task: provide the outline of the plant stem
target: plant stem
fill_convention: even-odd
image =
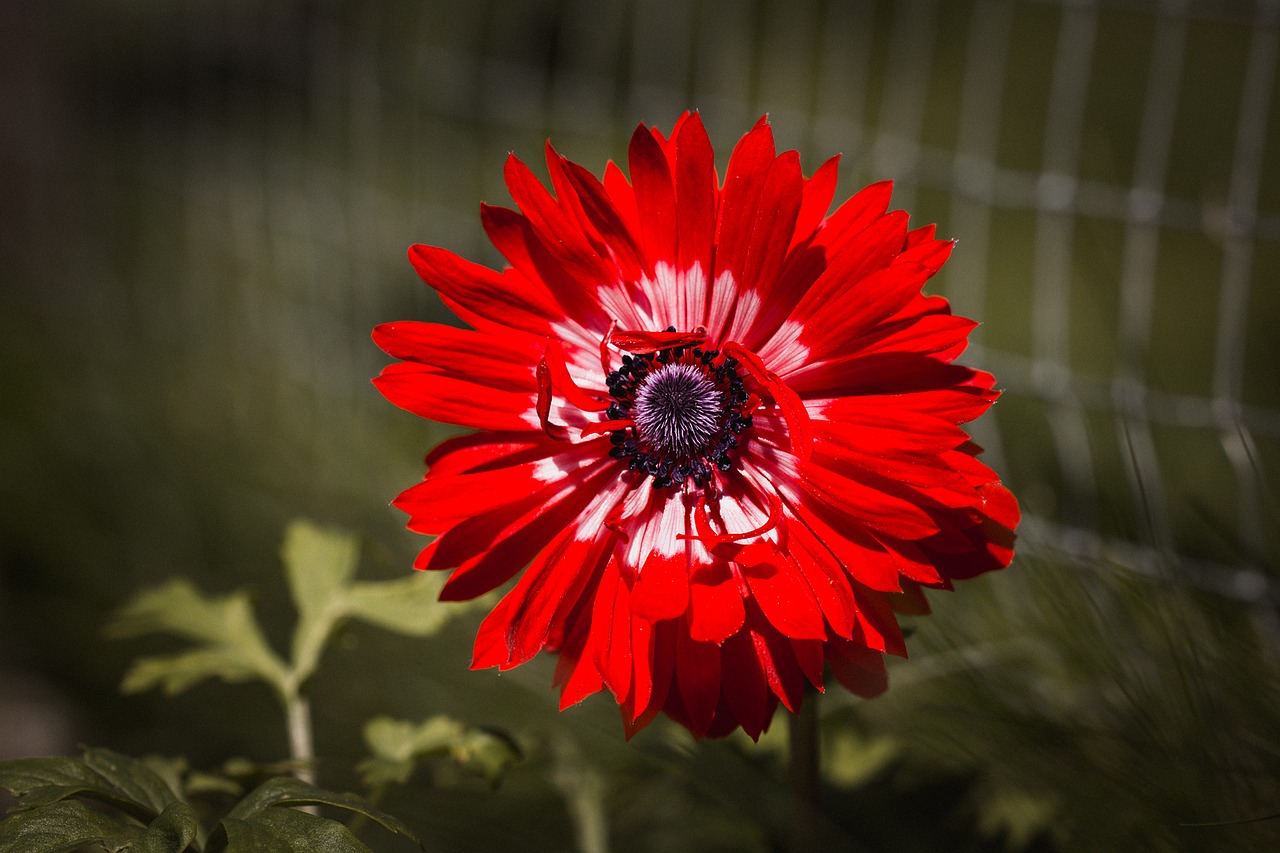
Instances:
[[[552,745],[554,760],[550,779],[564,799],[574,825],[579,853],[609,853],[608,825],[604,805],[604,785],[601,776],[584,762],[577,745],[567,733],[560,732],[553,736]]]
[[[314,749],[309,700],[295,690],[284,697],[290,753],[290,757],[295,766],[294,775],[300,780],[309,784],[315,784]]]
[[[792,853],[817,853],[821,848],[818,807],[820,794],[819,762],[818,693],[807,689],[800,712],[789,719],[790,777],[792,808]]]

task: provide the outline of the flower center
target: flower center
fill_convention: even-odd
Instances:
[[[656,453],[678,457],[689,457],[695,454],[718,429],[723,411],[722,395],[698,368],[689,364],[672,364],[661,366],[642,380],[636,394],[631,413],[641,440]]]
[[[611,457],[629,460],[629,468],[651,475],[653,488],[677,487],[690,478],[701,488],[711,483],[713,469],[726,473],[734,468],[740,433],[752,425],[751,415],[744,414],[750,398],[737,371],[738,361],[713,350],[675,346],[649,353],[623,355],[620,367],[609,374],[606,381],[613,399],[606,416],[612,420],[629,420],[634,424],[611,432]]]

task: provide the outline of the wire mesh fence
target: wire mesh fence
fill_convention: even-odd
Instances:
[[[842,152],[841,194],[893,177],[895,203],[960,243],[935,285],[962,314],[984,320],[964,361],[995,372],[1005,395],[972,432],[1023,503],[1022,553],[1122,571],[1143,583],[1192,589],[1248,606],[1260,637],[1276,643],[1280,577],[1275,474],[1280,457],[1280,109],[1280,3],[1275,0],[1000,0],[879,2],[738,0],[479,0],[475,2],[221,2],[49,4],[20,0],[0,10],[4,238],[0,251],[10,282],[0,297],[2,534],[12,555],[83,566],[85,596],[105,597],[164,565],[213,562],[233,547],[210,542],[216,531],[246,524],[270,542],[281,518],[305,510],[385,533],[400,523],[384,506],[432,440],[413,419],[394,417],[367,383],[382,364],[366,333],[382,320],[447,316],[403,259],[409,243],[428,242],[492,264],[501,262],[480,231],[475,201],[505,202],[500,165],[509,149],[536,165],[545,139],[599,173],[640,121],[667,127],[683,109],[699,108],[721,155],[762,114],[769,113],[781,146],[800,148],[807,170]],[[93,578],[84,554],[111,551],[112,579]]]
[[[248,442],[285,441],[317,489],[351,481],[340,452],[323,437],[336,412],[349,412],[358,435],[380,430],[363,382],[377,363],[353,338],[369,320],[434,310],[421,290],[408,302],[403,246],[429,240],[496,263],[476,224],[475,198],[503,200],[499,163],[507,148],[537,162],[544,137],[588,164],[618,156],[634,121],[669,123],[683,108],[698,107],[723,148],[760,113],[770,113],[782,145],[801,147],[809,164],[843,151],[845,191],[886,176],[897,180],[895,200],[961,242],[938,284],[960,312],[985,319],[968,359],[998,372],[1007,398],[975,431],[992,461],[1025,496],[1029,541],[1074,552],[1113,542],[1255,570],[1275,541],[1262,516],[1280,432],[1274,335],[1276,250],[1280,240],[1276,3],[922,2],[707,3],[180,4],[166,9],[102,3],[96,10],[12,11],[21,83],[10,83],[9,171],[18,179],[6,248],[27,286],[9,298],[66,354],[78,349],[57,336],[92,342],[97,355],[79,364],[90,373],[162,352],[179,412],[217,415]],[[1213,580],[1188,576],[1229,596],[1274,597],[1271,579],[1227,573]],[[303,410],[313,415],[272,437],[253,418],[294,418]]]

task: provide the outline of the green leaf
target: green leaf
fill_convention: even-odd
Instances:
[[[231,682],[259,679],[266,681],[282,693],[286,688],[286,667],[267,644],[250,606],[248,593],[241,591],[222,597],[206,597],[185,579],[174,579],[166,584],[140,593],[116,614],[107,631],[112,636],[137,636],[152,633],[169,633],[197,642],[196,648],[179,654],[145,658],[135,662],[123,679],[122,690],[133,694],[159,685],[170,695],[181,692],[201,681],[215,677]]]
[[[320,655],[332,629],[346,614],[346,590],[354,576],[359,557],[359,542],[355,536],[335,530],[321,528],[306,520],[294,520],[287,528],[281,554],[290,590],[299,612],[299,620],[294,632],[293,661],[299,682],[304,681],[318,665]]]
[[[391,782],[406,783],[421,759],[450,754],[457,764],[482,777],[492,785],[506,770],[523,758],[521,751],[511,738],[502,733],[480,728],[469,728],[460,722],[445,716],[435,716],[419,724],[383,717],[372,718],[365,726],[364,736],[373,756],[359,767],[363,781],[369,788]]]
[[[398,760],[427,755],[436,752],[443,754],[449,751],[465,729],[462,723],[446,716],[438,715],[418,724],[386,717],[375,717],[366,724],[364,731],[365,740],[375,755]]]
[[[419,724],[377,716],[366,723],[364,736],[373,756],[360,765],[363,783],[371,788],[388,783],[406,784],[420,760],[431,756],[448,754],[465,729],[461,723],[445,716],[435,716]]]
[[[523,759],[523,754],[513,739],[504,733],[482,728],[470,728],[454,744],[453,755],[456,762],[481,777],[491,785],[496,785],[507,770]]]
[[[261,785],[240,801],[227,815],[223,822],[231,838],[231,822],[244,822],[257,820],[265,814],[282,806],[327,805],[364,815],[391,831],[405,836],[420,844],[410,830],[396,818],[375,808],[359,797],[352,794],[337,793],[321,789],[292,777],[283,776],[271,779]]]
[[[83,803],[75,801],[60,801],[39,808],[13,813],[0,823],[0,849],[7,853],[68,853],[90,844],[97,844],[109,851],[117,851],[129,848],[143,837],[146,828],[120,818],[95,811]]]
[[[241,797],[244,792],[243,786],[231,779],[219,774],[194,771],[185,776],[184,791],[188,796],[198,796],[221,795],[232,797]]]
[[[314,853],[319,850],[328,853],[369,853],[369,848],[359,841],[351,831],[341,823],[290,809],[273,808],[246,820],[227,818],[222,822],[227,838],[227,853]]]
[[[187,849],[196,838],[198,826],[194,811],[184,803],[178,802],[172,804],[153,821],[139,840],[131,849],[131,853],[178,853]]]
[[[21,799],[18,807],[25,809],[38,809],[74,796],[93,798],[113,805],[144,822],[152,820],[180,798],[178,794],[158,775],[143,762],[105,749],[86,749],[82,760],[66,758],[31,758],[0,762],[0,785]]]
[[[451,619],[476,606],[488,606],[488,600],[472,606],[467,603],[443,603],[439,601],[439,594],[446,578],[443,573],[421,571],[390,581],[355,583],[348,592],[348,605],[351,615],[363,621],[400,633],[413,636],[429,636],[435,634]]]

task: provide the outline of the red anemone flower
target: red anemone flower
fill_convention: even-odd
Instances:
[[[724,736],[740,726],[754,739],[767,727],[779,701],[796,712],[808,683],[822,690],[825,669],[856,695],[873,696],[888,686],[882,654],[906,655],[895,613],[927,613],[923,591],[1009,565],[1018,506],[958,425],[980,416],[996,398],[992,375],[954,364],[975,322],[952,315],[945,299],[920,293],[953,249],[928,226],[909,231],[905,212],[888,210],[890,183],[869,186],[828,214],[836,186],[836,157],[805,179],[795,151],[776,154],[771,129],[764,118],[735,146],[721,183],[708,136],[696,112],[679,118],[670,136],[641,125],[629,143],[630,180],[611,162],[600,179],[546,147],[552,193],[513,155],[506,162],[505,179],[518,210],[482,205],[483,228],[510,265],[498,273],[437,247],[415,246],[408,253],[419,274],[472,329],[417,322],[386,323],[374,331],[375,342],[396,360],[374,382],[389,401],[422,417],[480,430],[445,442],[428,455],[426,477],[395,500],[413,531],[436,536],[415,562],[417,569],[452,570],[441,599],[469,600],[520,576],[478,629],[472,667],[509,669],[544,651],[557,652],[562,708],[606,687],[620,704],[628,736],[663,712],[698,736]]]

